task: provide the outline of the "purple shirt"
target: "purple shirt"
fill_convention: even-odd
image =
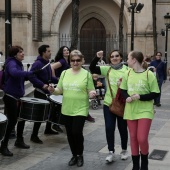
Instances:
[[[71,68],[70,67],[66,60],[64,59],[65,58],[61,59],[57,62],[60,62],[62,66],[54,71],[56,72],[55,73],[56,77],[60,77],[60,76],[62,72],[63,71],[69,69],[67,68]]]

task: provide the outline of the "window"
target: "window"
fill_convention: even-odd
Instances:
[[[33,1],[32,6],[32,31],[33,41],[42,41],[42,0],[33,0],[32,3]]]

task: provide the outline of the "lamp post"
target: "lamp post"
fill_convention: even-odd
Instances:
[[[11,47],[12,43],[12,33],[11,18],[11,0],[5,0],[5,58],[7,58],[9,49]]]
[[[131,51],[135,50],[134,49],[134,18],[135,8],[137,4],[137,1],[136,3],[137,0],[130,0],[130,2],[131,8],[130,6],[131,10]]]
[[[128,12],[131,12],[131,51],[135,50],[134,49],[134,13],[140,13],[140,12],[144,6],[144,4],[138,3],[137,5],[137,0],[130,0],[130,5],[132,6],[128,7]]]
[[[167,54],[168,40],[168,30],[170,27],[170,16],[168,12],[164,17],[164,22],[166,26],[166,32],[165,36],[166,34],[165,41],[165,59],[166,69],[166,73],[167,71]]]

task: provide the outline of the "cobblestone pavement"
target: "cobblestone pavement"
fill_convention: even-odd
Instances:
[[[71,153],[68,145],[64,127],[62,126],[64,133],[60,133],[59,135],[44,135],[44,131],[45,123],[42,124],[39,134],[41,140],[43,140],[43,144],[35,144],[30,141],[31,131],[32,133],[33,122],[27,122],[25,127],[24,134],[25,143],[29,144],[32,147],[29,149],[19,149],[14,146],[15,139],[10,140],[9,149],[14,153],[14,157],[5,157],[0,154],[0,170],[65,170],[70,170],[74,169],[85,170],[108,170],[112,169],[117,170],[128,170],[132,169],[132,165],[131,161],[129,144],[128,146],[129,158],[125,161],[120,160],[120,155],[121,150],[120,145],[120,137],[117,129],[116,128],[115,147],[115,151],[117,160],[110,164],[105,164],[105,158],[108,153],[105,132],[104,122],[102,110],[102,105],[96,110],[90,109],[90,114],[95,118],[96,122],[94,123],[86,122],[84,130],[85,141],[84,158],[85,161],[84,166],[79,168],[75,166],[71,167],[67,165],[69,160],[71,157]],[[155,117],[152,124],[151,129],[149,136],[150,144],[150,153],[155,149],[160,149],[168,151],[170,150],[170,134],[169,130],[170,126],[170,82],[168,81],[163,85],[162,96],[162,107],[156,107],[156,112]],[[170,156],[169,151],[163,161],[155,160],[149,160],[150,164],[149,163],[150,170],[169,170],[170,163],[169,160]]]

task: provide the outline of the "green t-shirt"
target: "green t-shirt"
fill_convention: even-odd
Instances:
[[[147,94],[151,92],[159,93],[160,92],[156,78],[152,72],[148,70],[145,71],[140,73],[136,73],[133,69],[130,69],[130,70],[126,72],[123,78],[122,82],[120,86],[121,89],[127,90],[127,92],[130,96],[134,94],[140,94],[138,95]],[[126,103],[124,115],[124,119],[130,120],[134,120],[144,118],[153,119],[154,115],[153,100],[147,101],[135,100],[130,103]]]
[[[62,111],[61,109],[62,114],[70,116],[78,116],[78,115],[82,116],[86,116],[88,115],[89,105],[89,100],[88,91],[91,90],[95,90],[91,74],[86,70],[85,70],[82,68],[78,74],[73,74],[70,69],[67,70],[62,72],[62,73],[57,86],[58,88],[62,89],[63,93],[62,106]]]
[[[117,70],[116,70],[112,68],[109,74],[109,78],[111,89],[112,89],[113,97],[115,97],[117,92],[118,87],[117,82],[118,82],[120,78],[122,78],[124,73],[127,71],[128,67],[124,65],[123,66],[121,69]],[[101,76],[102,74],[105,78],[106,77],[107,86],[107,90],[104,98],[104,104],[108,106],[110,106],[110,105],[112,101],[112,99],[109,87],[108,85],[107,74],[110,67],[111,66],[100,66]]]

